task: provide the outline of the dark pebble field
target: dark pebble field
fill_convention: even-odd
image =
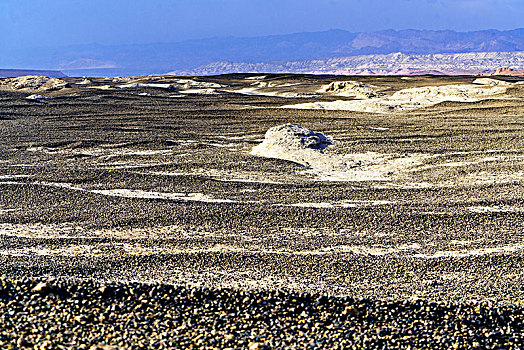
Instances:
[[[496,348],[521,348],[524,344],[522,329],[524,308],[513,304],[505,305],[491,302],[473,303],[438,303],[425,300],[383,300],[348,297],[334,297],[324,294],[275,290],[244,290],[225,288],[194,288],[161,284],[121,283],[102,284],[91,281],[12,279],[2,278],[0,294],[1,326],[0,343],[3,348],[28,348],[49,349],[72,348],[104,349],[123,348],[129,349],[150,348],[218,348],[279,349],[288,348],[377,349],[401,347],[442,349],[447,348],[491,349]]]

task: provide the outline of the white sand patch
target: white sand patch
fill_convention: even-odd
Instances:
[[[289,255],[321,255],[344,254],[353,254],[363,256],[382,256],[400,254],[404,257],[420,259],[455,258],[463,258],[471,256],[477,256],[518,252],[524,249],[524,244],[517,244],[498,247],[465,250],[440,251],[433,254],[419,254],[409,255],[409,251],[416,251],[422,247],[417,243],[408,243],[394,247],[369,246],[354,246],[344,245],[324,247],[319,249],[294,251],[285,249],[269,249],[256,246],[242,246],[219,244],[205,248],[170,248],[145,246],[138,243],[104,243],[95,245],[78,245],[60,248],[35,248],[31,247],[5,250],[0,251],[0,255],[16,255],[20,256],[37,255],[62,255],[66,256],[85,255],[99,255],[110,254],[116,249],[122,254],[131,255],[174,254],[186,254],[219,253],[227,252],[234,253],[268,254]]]
[[[362,99],[367,99],[377,97],[385,95],[377,90],[380,89],[376,86],[371,85],[356,81],[336,81],[326,85],[325,85],[316,92],[326,94],[337,96],[355,97]]]
[[[482,241],[482,239],[479,239],[475,240],[452,240],[449,242],[450,244],[459,245],[472,245],[470,244],[478,243]]]
[[[105,159],[122,156],[145,156],[166,155],[170,155],[176,152],[172,149],[150,150],[122,149],[111,149],[112,145],[106,145],[106,146],[83,149],[67,148],[68,147],[60,148],[53,148],[38,146],[40,147],[30,147],[25,150],[29,152],[40,152],[50,154],[67,154],[82,155],[102,157]],[[114,146],[118,148],[118,145]]]
[[[189,79],[181,79],[176,81],[177,84],[179,84],[183,85],[185,89],[191,89],[196,88],[200,89],[205,88],[220,88],[225,87],[224,85],[212,82],[202,82]]]
[[[229,148],[229,149],[238,147],[239,145],[235,143],[230,143],[224,144],[213,142],[200,142],[199,144],[213,147],[224,148]]]
[[[420,214],[425,215],[451,215],[451,212],[442,212],[430,211],[426,211],[424,212],[420,212]]]
[[[407,244],[403,244],[397,247],[397,249],[401,251],[406,250],[415,250],[420,249],[423,247],[418,243],[405,243]]]
[[[218,199],[208,195],[200,193],[176,193],[154,192],[144,191],[140,190],[124,189],[112,189],[110,190],[89,190],[88,192],[110,196],[129,198],[157,199],[161,199],[185,201],[191,201],[211,203],[235,203],[236,201],[224,199]]]
[[[331,110],[352,111],[374,113],[386,113],[392,110],[401,110],[402,108],[401,102],[397,101],[393,105],[392,101],[387,101],[377,98],[376,99],[362,100],[356,100],[348,101],[340,100],[329,102],[315,102],[291,105],[285,105],[280,108],[296,109]]]
[[[449,85],[411,88],[398,91],[391,96],[387,96],[362,100],[323,102],[317,102],[282,106],[281,108],[306,109],[342,110],[375,113],[385,113],[396,110],[400,111],[428,107],[439,103],[448,101],[459,102],[477,102],[484,99],[503,94],[507,91],[507,86],[491,86],[472,84],[459,84],[455,85]]]
[[[71,184],[65,183],[43,182],[31,182],[23,183],[25,182],[7,181],[3,181],[5,182],[0,182],[0,185],[32,185],[50,187],[64,188],[72,190],[79,191],[89,192],[89,190],[74,186]]]
[[[113,228],[109,229],[102,228],[98,229],[85,228],[75,223],[44,224],[40,223],[22,224],[0,223],[0,236],[8,236],[30,238],[104,238],[108,237],[115,238],[144,238],[174,236],[177,237],[216,237],[218,232],[208,232],[200,228],[189,228],[175,225],[161,226],[156,226],[143,228],[117,229]]]
[[[91,89],[108,90],[114,90],[115,88],[110,85],[109,85],[105,84],[107,85],[90,86],[86,87]]]
[[[371,152],[360,154],[348,154],[344,155],[323,153],[323,149],[334,143],[332,138],[295,124],[287,124],[271,128],[266,132],[264,141],[252,149],[251,154],[264,157],[281,159],[291,161],[309,167],[301,173],[308,175],[313,175],[317,180],[330,181],[389,181],[392,175],[396,175],[397,173],[423,164],[422,161],[426,156],[418,154],[414,155],[382,154]]]
[[[268,76],[262,75],[264,76],[259,76],[247,77],[246,80],[262,80],[266,78]]]
[[[9,256],[67,256],[90,255],[100,255],[101,251],[93,246],[85,245],[75,245],[73,246],[57,248],[30,247],[18,248],[12,249],[0,250],[0,255]]]
[[[342,164],[345,166],[337,168],[335,167],[328,168],[314,167],[303,172],[305,174],[312,174],[317,180],[326,181],[390,181],[392,177],[408,171],[412,168],[423,164],[424,159],[429,158],[429,155],[417,154],[412,155],[390,154],[383,154],[371,152],[360,154],[348,154],[340,157],[347,161],[337,164]]]
[[[327,209],[342,208],[354,208],[372,206],[377,206],[394,204],[396,203],[392,201],[388,201],[384,200],[385,201],[348,201],[326,202],[321,202],[313,203],[315,202],[305,203],[298,203],[283,205],[286,206],[292,207],[315,208]]]
[[[21,174],[19,175],[0,175],[0,180],[5,180],[21,178],[28,178],[34,176],[32,175],[27,175]]]
[[[71,184],[65,183],[41,182],[34,182],[28,183],[9,181],[0,182],[0,185],[34,185],[39,186],[63,188],[71,190],[84,192],[108,196],[115,197],[146,199],[158,199],[184,201],[190,201],[212,203],[236,203],[239,201],[235,201],[226,199],[218,199],[202,193],[172,193],[147,191],[128,189],[111,189],[103,190],[87,189],[75,186]]]
[[[408,171],[412,172],[417,172],[431,169],[441,167],[463,167],[472,165],[476,165],[488,162],[494,162],[503,160],[508,157],[503,156],[498,157],[487,157],[476,160],[469,161],[455,162],[448,162],[437,164],[428,165],[422,166]]]
[[[128,83],[136,79],[129,77],[116,77],[112,79],[112,82],[117,83]]]
[[[398,91],[393,94],[393,98],[399,98],[418,99],[426,97],[429,98],[440,98],[444,101],[462,101],[469,102],[469,99],[474,99],[506,93],[506,87],[500,86],[480,86],[472,84],[457,84],[455,85],[431,86],[410,88]]]
[[[274,86],[281,88],[284,87],[290,87],[295,86],[302,85],[302,83],[288,83],[284,84],[280,84]]]
[[[486,248],[467,250],[468,249],[453,251],[440,251],[434,254],[417,254],[412,256],[416,258],[433,259],[440,258],[457,257],[459,258],[473,256],[479,256],[493,254],[509,253],[514,252],[522,251],[524,248],[524,244],[512,244],[514,245],[509,245],[497,247]]]
[[[486,213],[505,212],[524,212],[524,208],[520,207],[506,206],[472,206],[467,208],[470,211],[476,213]]]
[[[370,256],[381,256],[393,254],[404,253],[411,250],[417,250],[421,248],[420,244],[416,243],[407,243],[397,246],[390,247],[374,246],[355,246],[343,245],[331,246],[313,250],[297,252],[297,254],[306,254],[317,255],[339,253],[351,253],[359,255]]]
[[[40,167],[41,165],[33,163],[29,163],[25,164],[24,163],[20,163],[18,164],[9,164],[9,167]]]
[[[92,81],[86,78],[84,78],[84,79],[76,84],[81,85],[92,85],[93,83]]]
[[[52,224],[44,224],[40,223],[28,224],[22,224],[0,223],[0,236],[12,236],[28,238],[58,238],[56,237],[68,238],[79,237],[73,233],[83,232],[84,229],[75,225],[70,223]]]
[[[449,187],[449,185],[444,185],[434,184],[427,182],[405,182],[400,184],[398,183],[394,183],[390,182],[388,183],[382,183],[378,185],[373,186],[373,188],[378,189],[424,189],[436,187]]]
[[[125,150],[111,151],[110,154],[107,154],[107,150],[105,153],[95,149],[91,151],[85,152],[80,152],[83,154],[88,154],[93,155],[104,156],[104,159],[108,159],[116,157],[125,156],[145,156],[166,155],[170,155],[174,153],[174,150],[166,149],[168,150]]]
[[[179,93],[182,94],[191,94],[210,95],[217,95],[221,94],[221,92],[215,89],[209,88],[204,88],[200,89],[193,89],[179,90]]]
[[[284,182],[274,181],[270,179],[267,175],[254,173],[242,173],[232,172],[214,169],[195,169],[190,172],[149,172],[144,174],[167,176],[201,176],[208,177],[214,180],[224,182],[258,183],[265,184],[285,184]]]
[[[98,167],[109,170],[124,169],[140,169],[157,166],[164,166],[172,164],[177,164],[175,163],[166,163],[150,162],[146,163],[126,162],[115,162],[111,163],[101,163],[97,164]],[[136,172],[135,173],[141,174],[145,174],[147,173]]]
[[[505,86],[509,86],[513,85],[512,83],[496,79],[488,78],[478,78],[473,81],[473,84],[483,85],[492,86],[501,86],[499,85]]]
[[[468,174],[465,178],[465,180],[475,184],[481,185],[490,184],[501,184],[506,183],[519,182],[524,180],[524,172],[490,172],[484,171],[471,174]]]
[[[175,88],[175,86],[171,84],[161,83],[133,83],[129,84],[117,85],[114,87],[118,89],[141,88],[155,88],[166,89],[170,90]]]
[[[217,136],[217,138],[224,139],[224,140],[237,141],[245,141],[253,139],[251,138],[253,137],[241,136]]]
[[[392,249],[340,246],[338,247],[307,251],[293,251],[281,249],[266,249],[255,246],[251,247],[217,244],[211,247],[205,248],[171,248],[144,246],[138,243],[133,244],[125,243],[104,243],[92,246],[88,245],[74,245],[65,247],[51,248],[28,247],[0,250],[0,255],[9,256],[72,256],[87,255],[89,256],[114,254],[115,250],[124,255],[130,255],[134,256],[139,255],[168,254],[191,254],[214,253],[240,253],[261,254],[306,255],[330,255],[336,253],[351,253],[361,255],[368,255],[377,256],[389,254],[398,250]]]
[[[249,85],[254,86],[255,86],[259,88],[269,88],[277,86],[278,85],[273,82],[269,81],[263,81],[265,82],[259,81],[260,82],[255,82]]]
[[[319,95],[312,93],[293,92],[271,91],[264,90],[258,87],[254,87],[252,88],[246,88],[235,90],[225,90],[228,92],[232,93],[245,95],[262,96],[274,97],[291,98],[306,98],[315,97]]]

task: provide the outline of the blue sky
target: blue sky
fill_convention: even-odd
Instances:
[[[0,0],[0,48],[14,48],[94,43],[115,44],[170,42],[217,36],[252,36],[323,30],[339,28],[355,32],[389,29],[450,29],[460,31],[488,29],[511,29],[524,27],[524,0]]]

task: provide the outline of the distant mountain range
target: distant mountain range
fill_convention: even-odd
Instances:
[[[243,64],[321,60],[326,61],[333,58],[374,55],[386,55],[399,52],[410,55],[486,52],[509,52],[524,51],[524,28],[506,31],[490,30],[467,32],[412,30],[396,31],[392,30],[366,33],[353,33],[341,30],[332,30],[319,32],[244,38],[232,37],[184,41],[176,43],[165,43],[111,46],[94,44],[59,47],[45,47],[22,50],[0,51],[0,67],[62,70],[67,75],[136,75],[161,74],[172,71],[188,71],[217,62],[239,62]]]
[[[30,70],[8,69],[0,69],[0,77],[15,77],[29,75],[45,76],[51,78],[56,78],[65,77],[65,76],[62,72],[58,71],[42,70]]]
[[[264,63],[226,62],[216,62],[199,67],[195,69],[169,72],[173,75],[214,75],[232,73],[279,73],[324,74],[365,75],[421,75],[425,74],[442,75],[493,75],[498,74],[505,75],[524,76],[524,71],[500,68],[509,66],[524,70],[524,50],[516,52],[481,52],[450,54],[427,54],[423,55],[396,53],[385,55],[366,55],[312,60],[280,61]]]

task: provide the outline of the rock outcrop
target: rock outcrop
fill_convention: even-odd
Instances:
[[[263,143],[253,148],[252,154],[264,155],[275,152],[279,153],[284,152],[284,153],[304,150],[308,149],[317,150],[321,150],[333,143],[333,140],[329,137],[321,133],[313,131],[309,129],[296,124],[286,124],[284,125],[276,126],[269,129],[266,133]]]
[[[384,94],[378,91],[378,87],[360,82],[356,81],[336,81],[324,86],[316,92],[325,93],[337,96],[341,96],[354,97],[362,99],[366,99],[383,96]]]
[[[476,102],[482,99],[494,97],[502,97],[507,90],[507,85],[490,83],[491,84],[461,84],[410,88],[397,91],[393,95],[367,99],[344,101],[345,100],[324,102],[324,101],[281,106],[282,108],[305,109],[342,110],[373,113],[387,113],[395,110],[400,111],[428,107],[439,103],[448,101],[459,102]]]
[[[505,67],[501,67],[496,70],[495,75],[502,75],[513,76],[524,77],[524,70],[516,70],[511,68]]]
[[[8,78],[0,81],[0,87],[4,90],[16,90],[26,92],[33,92],[40,91],[38,92],[59,90],[68,87],[68,84],[64,81],[58,78],[50,78],[43,76],[23,76],[19,77],[13,78]]]

